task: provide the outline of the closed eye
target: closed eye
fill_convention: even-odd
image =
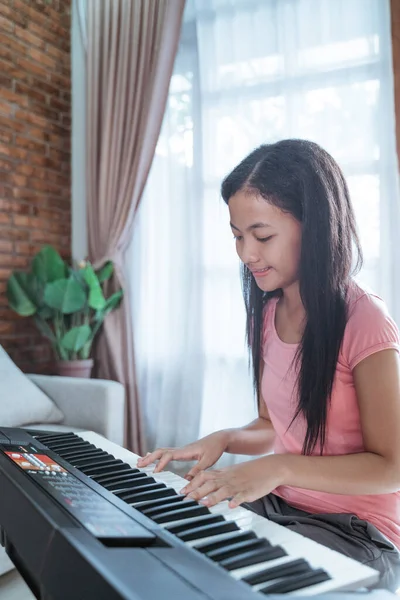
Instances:
[[[266,242],[270,240],[273,236],[269,236],[264,238],[259,238],[257,237],[256,239],[261,242]]]

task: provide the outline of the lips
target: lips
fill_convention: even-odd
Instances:
[[[262,269],[250,269],[253,274],[259,274],[267,272],[271,267],[266,267]]]

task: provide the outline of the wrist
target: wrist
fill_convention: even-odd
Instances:
[[[218,433],[220,434],[223,441],[224,447],[224,451],[229,453],[230,451],[229,447],[231,446],[234,440],[235,429],[226,429],[219,432]]]
[[[283,454],[272,454],[264,457],[273,463],[272,466],[277,479],[276,487],[283,485],[289,485],[290,479],[290,470],[288,458],[289,455]]]

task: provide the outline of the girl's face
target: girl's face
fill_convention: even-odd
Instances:
[[[258,285],[263,291],[270,292],[280,289],[285,290],[294,283],[298,281],[298,276],[301,245],[301,224],[290,214],[284,212],[260,196],[248,191],[240,190],[229,199],[229,207],[231,226],[236,242],[236,248],[240,259],[252,272]]]

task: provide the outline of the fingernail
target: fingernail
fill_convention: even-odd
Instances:
[[[186,487],[185,487],[181,489],[179,493],[181,494],[185,494],[186,492]]]

